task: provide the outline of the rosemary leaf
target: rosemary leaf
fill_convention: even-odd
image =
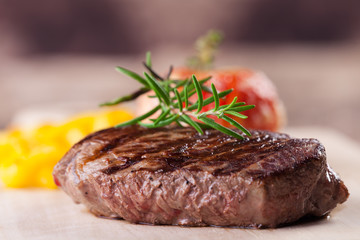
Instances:
[[[199,80],[199,82],[200,86],[205,87],[202,85],[211,79],[211,76],[210,76],[205,78],[201,80]],[[190,92],[195,89],[195,86],[193,82],[191,81],[189,81],[188,90]],[[180,94],[182,98],[184,96],[184,92],[183,91]]]
[[[143,88],[129,95],[118,98],[110,102],[106,102],[99,105],[102,106],[111,106],[116,105],[123,102],[130,101],[134,100],[135,99],[139,96],[149,91],[147,88]]]
[[[219,98],[220,97],[223,97],[229,94],[234,90],[231,89],[227,89],[229,90],[226,90],[222,92],[218,93]],[[213,102],[214,102],[214,96],[208,98],[203,101],[203,105],[205,106]],[[195,104],[189,107],[188,110],[193,110],[197,108],[198,108],[198,106],[196,102]]]
[[[197,103],[198,107],[197,108],[197,112],[195,113],[199,113],[203,107],[203,96],[201,87],[199,81],[196,79],[195,75],[192,75],[193,82],[197,93],[198,99]]]
[[[144,67],[149,71],[151,76],[152,76],[156,79],[163,81],[164,79],[160,76],[150,67],[144,62],[143,63]]]
[[[233,108],[238,107],[246,104],[244,103],[246,102],[237,102],[239,103],[235,103],[233,106]],[[224,106],[220,106],[219,109],[220,110],[221,110],[227,107],[227,105],[222,105]]]
[[[210,88],[206,86],[202,85],[201,87],[203,91],[207,92],[208,93],[212,93],[212,92],[211,88]]]
[[[188,91],[188,98],[189,98],[196,94],[197,93],[196,90],[192,89],[194,90]]]
[[[200,120],[204,122],[204,123],[217,130],[226,134],[234,137],[238,139],[243,139],[243,137],[238,133],[217,123],[212,119],[205,117],[201,117]]]
[[[214,107],[213,111],[217,111],[219,107],[219,97],[217,91],[217,90],[214,84],[212,82],[211,86],[214,99],[215,103],[215,107]]]
[[[151,123],[147,124],[146,123],[138,122],[139,125],[150,128],[153,128],[166,126],[170,124],[179,118],[179,115],[177,114],[174,115],[164,120],[160,121],[155,125],[155,123]]]
[[[183,108],[182,104],[183,106],[182,102],[181,97],[177,89],[174,89],[175,94],[178,102],[177,101],[179,110],[181,113],[183,110]]]
[[[146,65],[151,68],[152,66],[151,56],[151,52],[149,50],[146,54]]]
[[[175,88],[178,88],[183,86],[187,84],[189,80],[188,79],[184,79],[186,80],[177,81]]]
[[[186,123],[193,127],[201,134],[203,134],[203,130],[201,128],[198,123],[191,119],[189,116],[185,115],[181,115],[180,118],[182,120]]]
[[[161,115],[154,121],[154,125],[156,125],[161,121],[170,113],[171,109],[170,108],[165,111],[163,111]]]
[[[188,109],[189,101],[188,88],[188,84],[187,84],[184,86],[184,90],[183,90],[185,97],[184,95],[185,99],[185,109]]]
[[[234,97],[233,101],[226,107],[222,110],[225,111],[229,109],[236,103],[237,99],[237,97]]]
[[[239,112],[249,110],[254,108],[256,106],[254,105],[248,105],[244,106],[238,107],[233,107],[227,110],[229,110]]]
[[[172,75],[173,68],[172,64],[169,69],[169,71],[167,75],[166,74],[166,79],[170,79],[171,73]]]
[[[148,83],[154,91],[159,97],[159,100],[163,99],[166,104],[167,105],[169,106],[171,101],[169,95],[169,93],[154,79],[145,72],[144,73],[144,74]]]
[[[195,90],[193,90],[189,93],[188,94],[188,99],[187,97],[188,101],[188,105],[192,104],[191,103],[189,100],[190,97],[197,93]],[[194,105],[191,105],[191,107],[192,109],[190,110],[193,110],[197,108],[197,103],[195,107],[192,106]],[[178,104],[174,104],[172,105],[174,108],[178,108]],[[180,98],[183,100],[181,101],[185,102],[185,98],[186,100],[185,96]],[[183,94],[183,90],[180,94],[180,97],[182,92]],[[175,98],[176,100],[176,97]]]
[[[116,70],[136,80],[140,83],[149,88],[149,86],[146,80],[137,74],[129,70],[118,66],[117,68],[116,66]]]
[[[210,129],[213,128],[208,125],[201,122],[196,122],[201,128],[205,130],[206,129]]]
[[[225,114],[229,114],[237,117],[242,119],[246,119],[249,117],[247,116],[234,111],[224,111]]]
[[[176,124],[180,127],[184,127],[178,119],[174,121],[176,122]]]
[[[201,86],[212,78],[212,76],[209,76],[201,80],[199,80],[199,83]]]
[[[157,106],[148,112],[143,115],[128,121],[117,125],[115,127],[117,128],[126,126],[135,124],[149,117],[159,110],[162,107],[159,105]]]
[[[223,115],[222,118],[223,119],[228,122],[232,125],[239,129],[246,134],[246,135],[251,136],[251,133],[246,129],[239,123],[233,119],[225,115]]]

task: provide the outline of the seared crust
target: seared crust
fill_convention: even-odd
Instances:
[[[208,225],[254,227],[273,227],[294,221],[308,214],[318,216],[326,214],[338,204],[344,202],[348,196],[346,187],[327,165],[324,147],[316,139],[292,139],[288,135],[263,131],[252,131],[252,137],[238,140],[214,130],[207,130],[203,136],[191,128],[170,127],[154,129],[149,129],[138,126],[131,126],[120,129],[111,128],[92,134],[74,146],[55,167],[54,176],[61,186],[76,202],[85,204],[94,214],[109,217],[119,217],[135,223],[145,223],[202,226]]]

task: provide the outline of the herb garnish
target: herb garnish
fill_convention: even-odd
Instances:
[[[144,65],[148,72],[144,72],[144,77],[122,67],[118,67],[115,69],[136,80],[144,86],[132,94],[117,99],[113,101],[101,104],[101,106],[107,106],[116,105],[122,102],[134,100],[143,93],[152,91],[156,94],[148,97],[152,98],[157,97],[160,103],[151,110],[143,115],[115,126],[120,127],[136,124],[150,128],[162,127],[172,123],[176,123],[181,126],[185,123],[193,127],[201,134],[204,134],[203,129],[210,128],[216,129],[224,133],[239,139],[244,139],[241,135],[229,128],[220,125],[208,116],[214,116],[218,118],[223,119],[249,136],[252,134],[239,123],[229,116],[230,115],[243,119],[248,118],[240,112],[254,108],[254,105],[245,105],[245,102],[237,102],[236,96],[231,103],[227,105],[220,105],[220,99],[229,94],[234,90],[230,89],[222,92],[218,92],[213,82],[210,89],[204,85],[211,77],[206,78],[201,80],[197,80],[196,76],[192,74],[192,79],[176,80],[170,79],[172,68],[171,66],[168,75],[164,79],[152,69],[151,57],[148,51]],[[162,113],[155,119],[150,119],[151,123],[143,123],[142,121],[152,116],[159,111]],[[203,107],[215,102],[215,108],[202,112]],[[211,97],[204,99],[202,91],[206,91],[212,93]],[[197,93],[197,101],[194,103],[190,103],[189,98]]]
[[[208,69],[212,68],[215,56],[217,49],[223,40],[224,37],[222,32],[217,30],[209,30],[206,34],[200,37],[196,40],[195,45],[196,55],[192,57],[187,60],[187,66],[194,69]]]

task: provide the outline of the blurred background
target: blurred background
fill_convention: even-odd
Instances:
[[[46,0],[23,1],[19,0],[0,0],[0,128],[4,128],[25,111],[36,109],[56,110],[61,109],[95,109],[99,103],[136,89],[137,85],[131,80],[116,73],[113,68],[118,65],[141,71],[146,50],[152,51],[154,67],[165,73],[170,64],[181,67],[187,57],[193,55],[193,44],[196,38],[211,29],[220,29],[226,38],[217,56],[216,66],[241,66],[264,71],[274,82],[287,109],[289,126],[315,125],[336,129],[355,139],[360,140],[360,68],[360,1],[354,0],[339,1],[335,0],[293,0],[256,1],[244,0],[226,0],[170,1],[160,0],[142,1],[138,0],[100,1],[78,0],[74,1]]]

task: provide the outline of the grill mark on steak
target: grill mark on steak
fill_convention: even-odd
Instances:
[[[139,136],[144,136],[144,134],[151,134],[155,131],[154,130],[153,128],[152,131],[139,131],[135,128],[129,127],[128,129],[121,134],[117,134],[117,137],[113,138],[109,138],[107,134],[112,135],[115,131],[117,133],[116,128],[106,129],[110,132],[106,132],[106,130],[98,131],[100,132],[97,132],[101,134],[105,132],[108,133],[104,136],[100,135],[102,136],[98,139],[102,141],[103,141],[104,144],[102,144],[101,148],[93,155],[89,157],[86,161],[87,162],[93,161],[100,158],[105,155],[112,151],[113,149],[122,144],[125,142],[127,142],[137,138]],[[94,137],[92,133],[91,135],[87,137],[83,140],[77,144],[81,144],[86,141]],[[113,173],[117,171],[115,171],[108,171]],[[103,170],[106,172],[106,169]],[[131,165],[133,164],[129,164],[129,166]],[[122,169],[124,168],[119,168]]]
[[[118,165],[110,166],[101,170],[104,174],[111,175],[117,172],[127,168],[134,164],[136,162],[134,161],[126,161],[124,164],[120,165]]]
[[[54,176],[61,188],[69,194],[75,202],[85,204],[95,215],[116,218],[122,218],[134,223],[167,224],[193,226],[215,225],[219,226],[274,227],[297,220],[306,215],[322,216],[326,214],[338,204],[346,200],[349,194],[343,183],[327,165],[324,147],[316,139],[292,139],[288,135],[263,131],[251,131],[252,136],[239,140],[214,130],[206,130],[204,135],[200,135],[193,128],[182,128],[171,126],[155,129],[148,129],[138,126],[131,126],[119,129],[111,128],[92,134],[74,146],[55,167]]]
[[[154,147],[150,148],[139,148],[131,149],[134,155],[130,158],[126,158],[125,163],[121,166],[111,166],[102,170],[103,173],[110,175],[127,168],[146,159],[157,156],[158,160],[162,161],[167,164],[160,171],[173,171],[177,169],[181,168],[191,162],[193,162],[188,155],[185,150],[184,146],[188,146],[193,140],[192,138],[181,138],[170,142],[166,141],[170,135],[165,132],[162,134],[155,137],[147,137],[153,133],[149,132],[144,135],[140,133],[135,135],[131,138],[124,139],[120,142],[120,137],[115,139],[114,141],[107,144],[103,147],[108,151],[100,150],[101,154],[97,155],[94,159],[98,158],[102,155],[113,149],[121,143],[125,143],[137,138],[137,141],[142,143],[144,145],[149,144],[153,144],[158,143]],[[122,153],[127,151],[128,149],[119,151],[116,153]],[[149,170],[149,168],[140,168],[143,170]],[[164,151],[165,148],[169,151]]]
[[[172,133],[164,129],[161,131],[147,130],[146,132],[140,131],[130,137],[128,133],[115,138],[105,144],[98,154],[87,160],[92,161],[113,150],[118,154],[126,152],[130,150],[127,144],[136,138],[136,142],[141,142],[141,146],[135,146],[131,151],[133,156],[127,157],[125,162],[120,166],[109,166],[109,169],[103,169],[102,172],[109,175],[114,174],[118,171],[123,170],[149,158],[156,159],[162,163],[160,171],[163,172],[174,171],[192,164],[201,158],[203,165],[211,167],[220,164],[225,161],[229,161],[225,168],[214,170],[213,174],[217,175],[224,174],[229,174],[233,171],[238,171],[245,168],[259,159],[251,157],[255,154],[260,155],[265,155],[269,152],[276,151],[282,147],[280,140],[272,139],[271,143],[280,143],[274,146],[263,141],[270,139],[270,135],[250,139],[250,137],[240,141],[220,134],[213,131],[206,131],[206,135],[202,136],[185,128],[177,129],[176,139],[168,140]],[[190,166],[189,169],[195,171],[202,170],[197,166]],[[239,157],[243,158],[241,162],[237,161]],[[140,168],[143,170],[151,170],[148,168]],[[120,146],[125,146],[122,150]],[[248,144],[244,147],[244,143]]]

